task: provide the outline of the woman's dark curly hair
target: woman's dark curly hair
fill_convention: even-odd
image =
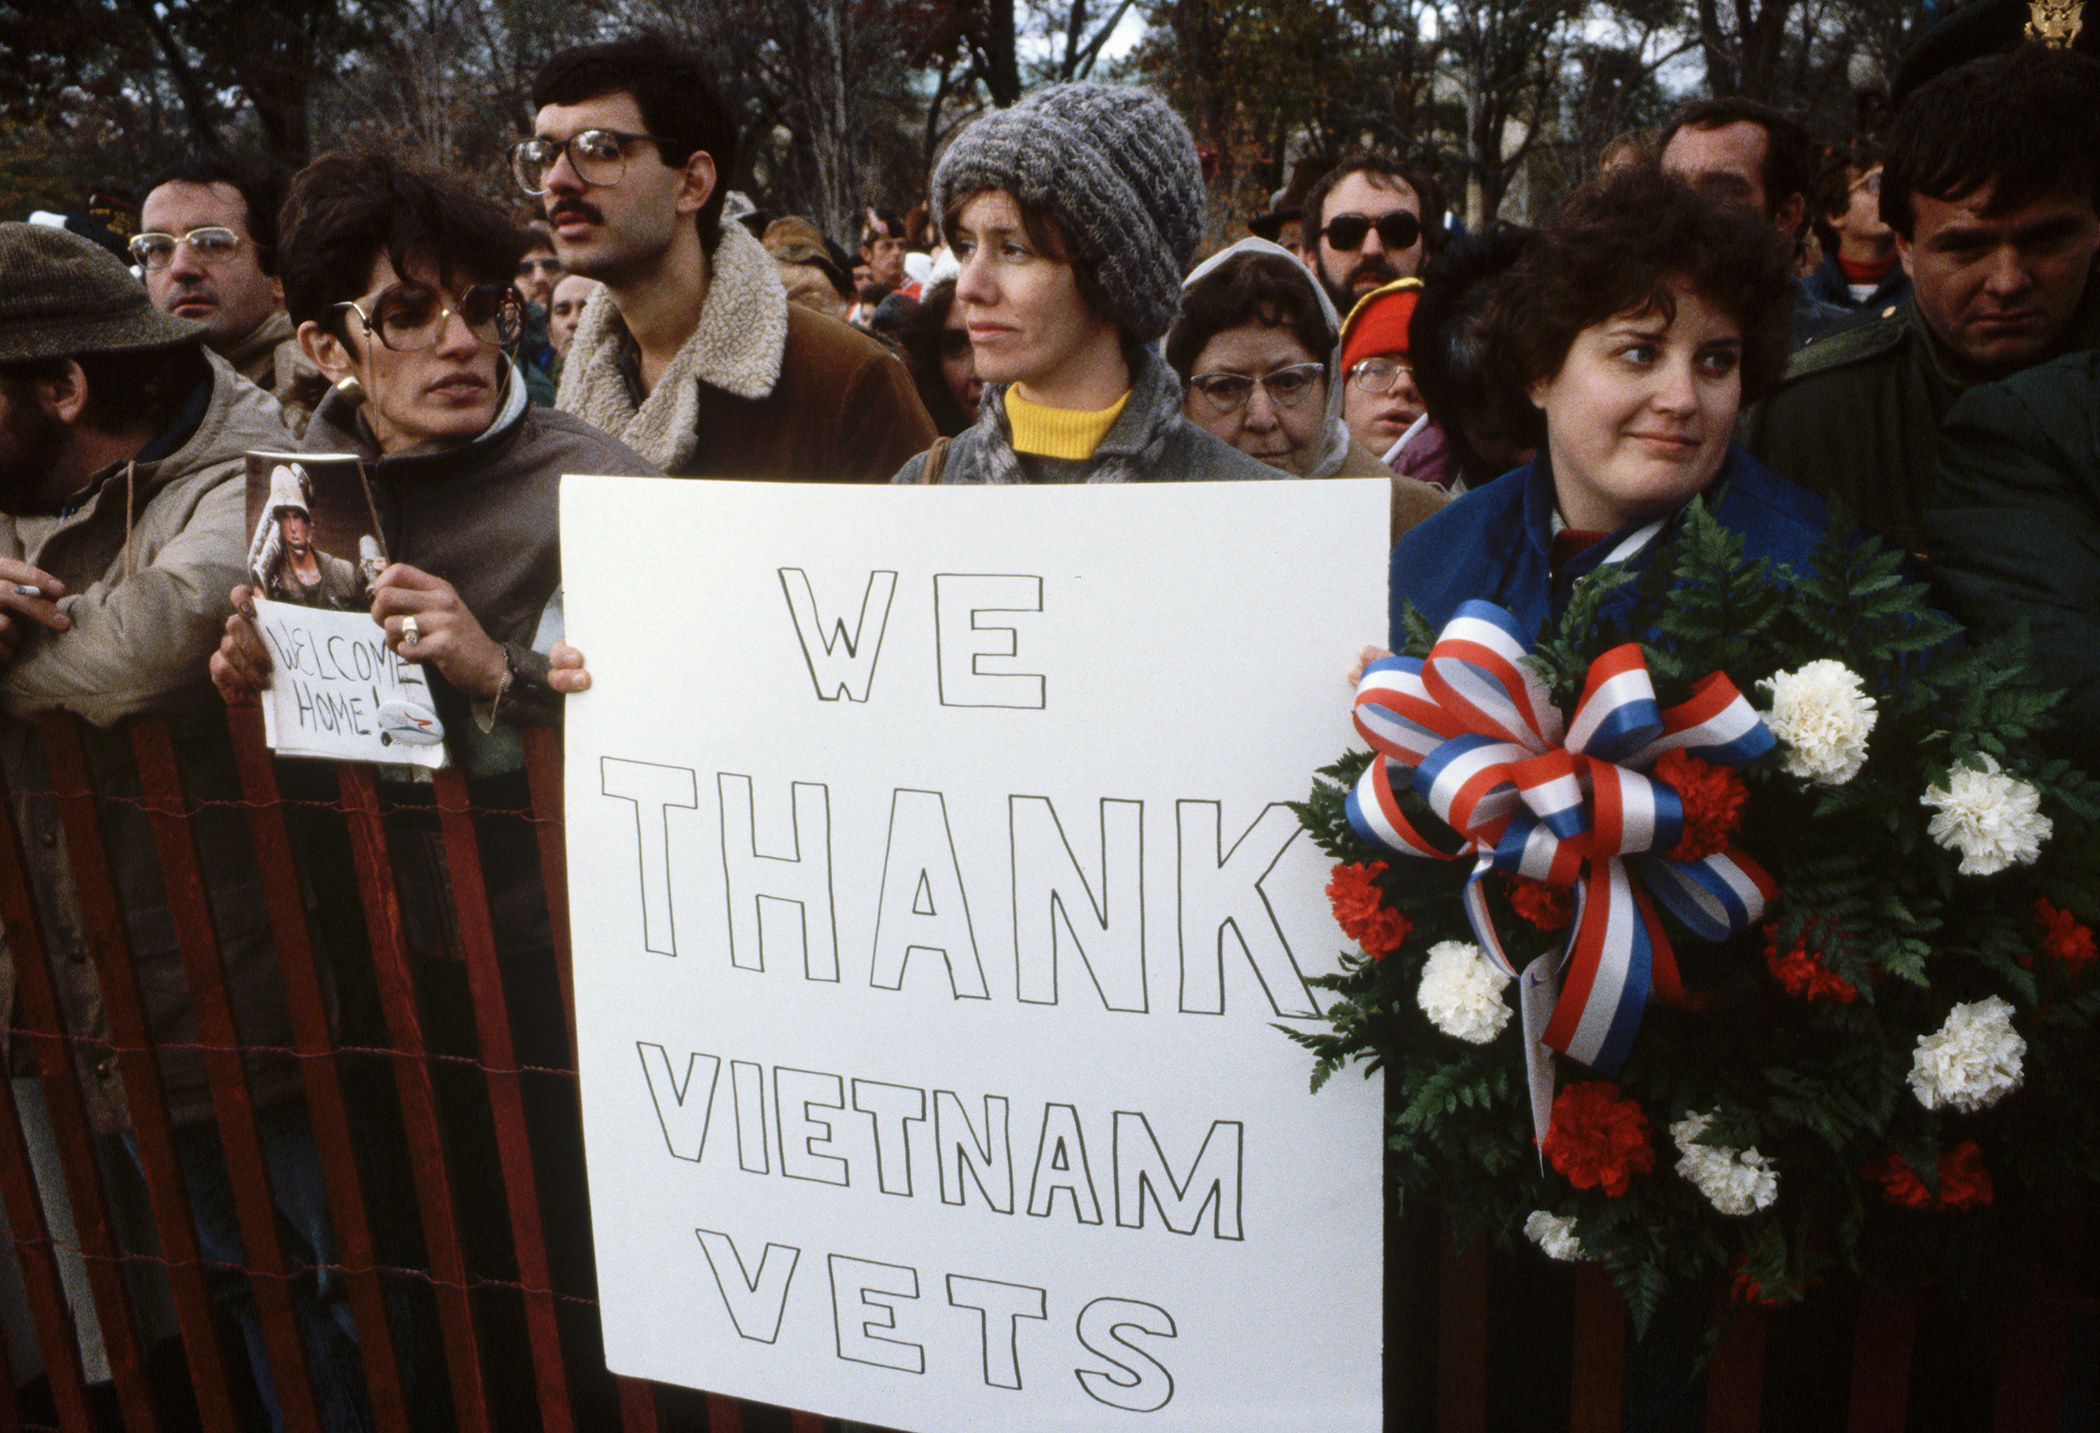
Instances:
[[[1625,167],[1570,194],[1490,306],[1485,320],[1488,360],[1505,391],[1521,393],[1558,372],[1577,334],[1623,313],[1659,312],[1668,321],[1676,317],[1672,281],[1682,281],[1736,322],[1742,333],[1742,399],[1746,405],[1769,391],[1781,374],[1787,352],[1794,288],[1788,246],[1769,222],[1745,206],[1707,196],[1651,166]],[[1531,409],[1532,442],[1544,441],[1544,417]]]
[[[293,177],[280,220],[279,272],[288,315],[295,324],[311,320],[341,337],[345,315],[335,305],[362,295],[377,257],[385,255],[399,274],[412,259],[431,263],[441,284],[462,289],[478,283],[510,283],[529,240],[503,209],[450,178],[428,174],[376,153],[354,156],[332,153],[317,159]]]
[[[1309,272],[1301,263],[1283,254],[1252,253],[1235,256],[1184,290],[1179,311],[1165,339],[1164,354],[1169,364],[1186,384],[1201,350],[1220,332],[1257,322],[1272,328],[1284,328],[1297,337],[1318,362],[1331,366],[1337,335],[1326,319]]]

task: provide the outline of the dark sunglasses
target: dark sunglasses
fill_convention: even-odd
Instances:
[[[1390,251],[1404,250],[1413,246],[1421,236],[1421,223],[1417,214],[1404,210],[1395,210],[1380,216],[1375,220],[1360,214],[1341,214],[1332,219],[1321,232],[1334,249],[1352,251],[1361,248],[1368,233],[1375,227],[1384,248]]]
[[[447,319],[456,313],[473,337],[485,344],[504,345],[516,340],[522,327],[522,300],[514,288],[505,284],[483,284],[469,288],[455,303],[442,291],[419,283],[403,282],[386,289],[374,299],[369,315],[353,301],[335,305],[357,314],[368,334],[375,336],[384,347],[396,351],[419,351],[438,344]]]

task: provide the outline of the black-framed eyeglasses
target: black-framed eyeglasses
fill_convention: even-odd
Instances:
[[[1364,359],[1351,367],[1346,378],[1366,392],[1385,393],[1392,390],[1403,374],[1411,374],[1411,364],[1394,358],[1381,356]]]
[[[187,244],[199,260],[210,265],[230,259],[239,252],[243,244],[241,236],[228,226],[201,226],[180,236],[162,232],[144,232],[132,237],[128,246],[133,259],[148,270],[162,270],[172,262],[178,244]]]
[[[402,282],[385,289],[373,300],[370,314],[352,300],[333,306],[356,313],[368,334],[392,351],[407,352],[429,349],[439,342],[447,320],[456,314],[479,343],[501,346],[515,341],[522,328],[523,299],[509,284],[481,284],[468,289],[455,303],[440,289],[414,282]]]
[[[1249,400],[1257,383],[1267,393],[1272,405],[1280,409],[1293,409],[1299,405],[1325,376],[1325,367],[1317,362],[1284,367],[1259,376],[1227,372],[1216,372],[1191,376],[1189,386],[1203,397],[1216,412],[1225,414],[1240,411]]]
[[[1329,221],[1321,232],[1334,249],[1352,252],[1362,247],[1367,235],[1375,228],[1385,249],[1395,251],[1408,249],[1418,241],[1422,232],[1420,217],[1408,210],[1394,210],[1376,218],[1354,213],[1339,214]]]
[[[562,263],[557,257],[528,257],[520,260],[518,268],[518,277],[525,278],[536,274],[545,275],[559,275],[562,271]]]
[[[599,128],[581,130],[563,141],[537,137],[519,143],[510,150],[514,177],[525,194],[537,196],[547,193],[547,176],[566,151],[572,169],[585,185],[604,188],[619,183],[624,175],[627,147],[640,142],[661,143],[657,136]]]

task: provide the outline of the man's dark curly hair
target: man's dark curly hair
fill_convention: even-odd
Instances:
[[[1936,77],[1906,98],[1894,122],[1883,174],[1880,203],[1882,220],[1907,239],[1914,238],[1914,194],[1959,204],[1987,185],[1992,190],[1986,216],[1996,217],[2027,205],[2067,184],[2075,184],[2100,209],[2100,62],[2076,52],[2027,43],[2014,52],[1971,61]]]
[[[1622,313],[1654,311],[1675,318],[1674,281],[1682,281],[1736,322],[1742,332],[1742,401],[1752,403],[1775,384],[1784,366],[1794,288],[1787,245],[1767,220],[1738,204],[1702,195],[1682,181],[1648,166],[1629,166],[1571,193],[1490,305],[1486,319],[1488,359],[1504,392],[1528,393],[1534,383],[1558,373],[1577,335]],[[1543,416],[1531,411],[1532,442],[1544,441]]]
[[[287,312],[295,324],[311,321],[343,336],[343,314],[334,305],[363,295],[374,262],[384,254],[399,274],[412,259],[431,262],[441,283],[458,291],[479,283],[510,283],[527,248],[528,238],[503,209],[448,178],[421,172],[379,153],[356,156],[329,153],[294,175],[280,221],[282,243],[280,272]]]
[[[620,91],[633,96],[648,133],[656,139],[653,157],[669,167],[682,169],[695,151],[706,151],[717,170],[715,187],[694,218],[704,250],[711,255],[719,238],[721,211],[738,166],[739,140],[735,116],[720,95],[705,58],[696,49],[660,31],[646,30],[607,41],[571,47],[554,54],[542,66],[533,80],[532,102],[536,110],[552,105],[575,105]]]

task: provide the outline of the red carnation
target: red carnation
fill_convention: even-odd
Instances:
[[[1651,775],[1676,790],[1683,808],[1682,839],[1665,855],[1672,861],[1694,861],[1726,849],[1739,826],[1748,791],[1741,778],[1732,768],[1710,764],[1679,749],[1666,752],[1655,764]]]
[[[1649,1143],[1649,1122],[1637,1103],[1621,1098],[1618,1085],[1605,1080],[1571,1084],[1556,1097],[1542,1151],[1550,1164],[1577,1188],[1601,1186],[1609,1197],[1625,1194],[1631,1175],[1653,1170],[1655,1154]]]
[[[1377,879],[1389,869],[1383,861],[1338,864],[1326,889],[1337,924],[1375,960],[1381,960],[1399,948],[1412,931],[1412,924],[1404,914],[1385,905]]]
[[[1964,1210],[1991,1203],[1995,1194],[1990,1174],[1982,1164],[1980,1147],[1973,1141],[1965,1141],[1939,1155],[1936,1168],[1938,1189],[1936,1196],[1901,1155],[1892,1150],[1866,1167],[1865,1176],[1879,1183],[1885,1198],[1892,1203],[1915,1209]]]
[[[1572,890],[1522,875],[1513,876],[1509,897],[1513,909],[1519,916],[1544,932],[1565,928],[1572,918]]]
[[[1864,1170],[1865,1177],[1879,1184],[1886,1199],[1891,1203],[1912,1208],[1927,1208],[1933,1203],[1933,1195],[1906,1160],[1891,1149],[1880,1158],[1869,1163]]]
[[[1765,926],[1767,963],[1774,976],[1788,993],[1802,1000],[1831,999],[1848,1004],[1857,998],[1858,991],[1850,982],[1830,971],[1806,945],[1807,928],[1791,949],[1783,955],[1778,952],[1776,944],[1776,922]]]
[[[2084,966],[2096,958],[2095,939],[2090,928],[2077,922],[2071,913],[2054,905],[2045,898],[2036,898],[2032,911],[2042,932],[2044,953],[2064,966],[2075,982]]]
[[[1737,1254],[1730,1265],[1734,1272],[1728,1296],[1733,1302],[1761,1308],[1779,1308],[1787,1301],[1780,1298],[1766,1297],[1761,1283],[1750,1277],[1747,1269],[1748,1259],[1746,1255]]]
[[[1942,1153],[1938,1162],[1938,1207],[1950,1210],[1963,1210],[1991,1203],[1994,1196],[1992,1179],[1982,1163],[1980,1147],[1972,1139]]]

